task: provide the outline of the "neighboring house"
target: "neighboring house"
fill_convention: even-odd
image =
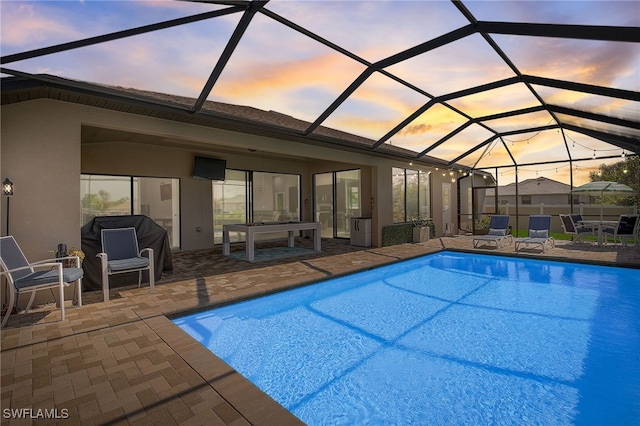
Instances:
[[[516,184],[512,183],[504,186],[497,187],[498,197],[498,208],[500,209],[508,205],[512,207],[518,205],[522,206],[533,205],[566,205],[583,203],[590,204],[592,196],[586,195],[571,195],[571,186],[545,177],[539,177],[532,179],[527,179],[517,184],[517,196],[516,193]],[[487,210],[492,211],[495,201],[495,189],[487,189],[483,211]]]

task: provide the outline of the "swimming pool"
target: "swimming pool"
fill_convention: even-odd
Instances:
[[[470,424],[615,425],[638,424],[640,413],[640,270],[465,253],[443,252],[175,319],[176,324],[306,423],[310,425]]]

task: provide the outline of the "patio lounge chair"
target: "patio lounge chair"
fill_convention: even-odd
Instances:
[[[83,270],[80,266],[79,256],[70,256],[54,259],[48,259],[32,263],[29,262],[15,240],[13,236],[0,237],[0,264],[3,270],[0,275],[6,275],[9,286],[9,300],[7,306],[7,311],[0,325],[4,328],[20,294],[24,292],[30,292],[31,296],[24,313],[29,311],[32,306],[37,290],[59,288],[59,301],[61,313],[61,319],[65,320],[64,288],[77,281],[77,305],[82,306],[82,287],[81,282],[83,275]],[[68,268],[63,267],[62,261],[75,259],[76,267]]]
[[[473,242],[474,248],[477,248],[479,243],[495,243],[498,249],[503,241],[508,241],[509,244],[513,243],[513,239],[512,235],[508,233],[509,215],[492,215],[490,219],[489,230],[488,235],[478,235],[473,238]]]
[[[614,228],[605,228],[603,231],[606,236],[611,235],[616,246],[619,238],[622,245],[626,247],[628,238],[634,238],[638,243],[638,232],[640,224],[639,215],[621,215],[618,221],[618,225]]]
[[[582,220],[582,215],[574,215],[560,214],[561,224],[563,228],[565,233],[571,236],[572,242],[578,242],[582,239],[583,242],[585,234],[595,235],[593,228],[580,224]]]
[[[109,275],[133,272],[139,272],[138,286],[140,287],[142,280],[142,272],[147,270],[149,275],[150,292],[154,293],[155,282],[154,273],[154,258],[153,249],[147,247],[139,251],[136,231],[134,227],[123,228],[103,229],[101,231],[102,252],[97,254],[96,257],[100,258],[101,263],[103,296],[105,302],[109,300]],[[147,257],[143,256],[143,253],[147,253]]]
[[[544,253],[545,250],[548,243],[553,247],[555,247],[555,242],[554,238],[550,236],[551,215],[531,215],[529,218],[528,237],[522,238],[517,238],[515,242],[515,250],[518,251],[524,246],[533,245],[539,245]]]

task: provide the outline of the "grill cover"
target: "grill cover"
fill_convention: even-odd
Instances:
[[[83,291],[102,290],[100,259],[95,256],[102,251],[101,242],[101,229],[107,229],[131,227],[135,228],[138,241],[139,249],[150,248],[154,249],[155,275],[156,283],[161,277],[163,272],[168,273],[173,272],[172,257],[167,231],[150,218],[144,215],[128,215],[124,216],[99,216],[94,218],[81,228],[81,241],[82,249],[85,255],[82,265],[84,272],[83,283]],[[109,284],[110,288],[126,286],[138,283],[138,272],[119,274],[109,276]],[[148,282],[148,274],[145,270],[143,274],[143,285]]]

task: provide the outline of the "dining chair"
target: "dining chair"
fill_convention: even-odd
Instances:
[[[571,241],[575,243],[576,242],[584,241],[586,233],[587,234],[595,235],[594,228],[580,224],[582,220],[582,215],[558,214],[561,220],[561,224],[563,229],[565,233],[571,236]]]
[[[603,231],[608,241],[610,235],[616,247],[619,239],[622,246],[627,246],[627,241],[631,238],[635,239],[637,244],[638,233],[640,224],[639,215],[621,215],[618,221],[618,225],[614,228],[608,228]]]

